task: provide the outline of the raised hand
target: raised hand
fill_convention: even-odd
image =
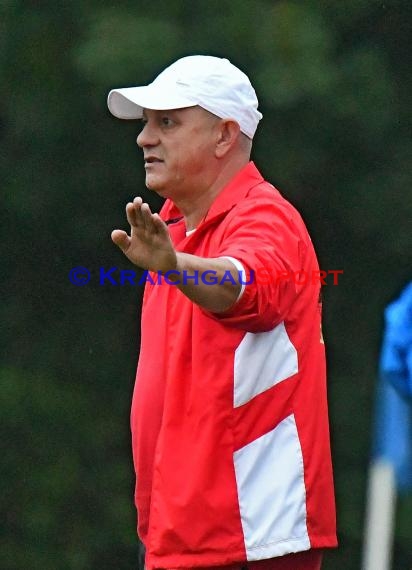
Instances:
[[[170,238],[168,230],[166,225],[157,213],[152,213],[148,204],[143,202],[140,197],[136,197],[133,202],[126,205],[126,213],[127,219],[130,225],[130,237],[125,231],[117,229],[112,232],[111,237],[113,242],[119,247],[132,263],[148,270],[165,272],[176,269],[177,263],[176,253]]]

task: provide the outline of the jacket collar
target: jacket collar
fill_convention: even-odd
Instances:
[[[237,173],[220,192],[211,206],[205,218],[202,223],[206,222],[219,215],[231,209],[236,204],[245,197],[248,191],[254,186],[264,181],[262,176],[252,161],[239,170]],[[170,224],[182,218],[183,216],[175,204],[169,198],[163,206],[160,215],[165,222]]]

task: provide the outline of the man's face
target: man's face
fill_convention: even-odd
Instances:
[[[216,129],[219,119],[200,107],[192,107],[182,109],[165,111],[145,110],[143,118],[143,128],[137,139],[137,143],[143,150],[145,162],[146,178],[146,186],[165,197],[182,198],[189,196],[205,187],[209,184],[208,176],[213,158],[217,135]]]

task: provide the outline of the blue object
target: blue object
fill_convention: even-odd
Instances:
[[[412,489],[412,282],[403,291],[400,297],[385,309],[385,328],[380,363],[380,376],[378,385],[373,454],[375,458],[382,458],[387,460],[394,466],[398,489],[402,491]]]
[[[385,313],[385,324],[386,324],[380,364],[381,373],[390,381],[401,394],[408,398],[412,398],[412,282],[403,291],[400,297],[386,308]]]

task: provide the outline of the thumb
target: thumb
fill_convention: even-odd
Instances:
[[[119,230],[113,230],[111,234],[111,238],[114,243],[125,253],[128,249],[132,240],[130,238],[125,231]]]

